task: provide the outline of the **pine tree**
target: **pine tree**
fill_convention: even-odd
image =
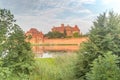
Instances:
[[[78,79],[82,80],[86,80],[86,73],[90,71],[90,65],[94,59],[95,59],[100,55],[102,55],[108,52],[109,51],[110,51],[115,54],[119,56],[120,56],[120,15],[116,14],[112,11],[107,14],[109,15],[106,15],[107,13],[100,14],[97,18],[98,19],[94,22],[93,22],[94,24],[91,30],[90,30],[88,38],[89,38],[88,42],[85,42],[82,46],[78,54],[78,59],[76,63],[75,72],[75,77]]]

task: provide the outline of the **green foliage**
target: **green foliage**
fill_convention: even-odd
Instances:
[[[4,44],[6,40],[8,35],[9,35],[11,30],[13,30],[10,27],[14,25],[12,24],[14,22],[16,21],[13,19],[13,15],[10,13],[10,11],[4,9],[0,9],[0,57],[2,55],[2,53],[4,51],[4,47],[5,46]],[[12,22],[12,23],[11,23]]]
[[[73,32],[73,37],[76,38],[87,37],[88,37],[88,34],[84,34],[76,32],[74,34]]]
[[[45,36],[49,38],[65,38],[65,34],[64,33],[56,32],[48,32]]]
[[[30,74],[30,68],[32,67],[33,59],[32,50],[31,52],[30,43],[29,45],[26,41],[25,43],[24,33],[20,29],[19,27],[15,27],[14,32],[13,34],[12,32],[10,36],[9,36],[7,41],[6,42],[7,47],[6,48],[8,49],[8,53],[3,59],[4,63],[3,66],[8,66],[6,67],[14,68],[13,72],[17,73],[21,72],[19,73],[23,73]]]
[[[82,46],[78,54],[79,56],[78,55],[78,60],[76,62],[75,73],[76,79],[82,80],[86,80],[86,73],[90,71],[90,67],[91,67],[90,65],[94,59],[95,59],[100,55],[106,54],[105,53],[110,51],[115,54],[119,56],[120,56],[120,27],[119,29],[120,25],[120,15],[116,14],[112,12],[109,12],[107,16],[106,13],[100,14],[100,16],[98,16],[96,21],[92,23],[94,23],[94,25],[90,31],[89,34],[88,38],[89,38],[88,42],[85,42]]]
[[[120,44],[119,46],[120,42],[120,34],[119,36],[120,32],[120,28],[119,30],[120,24],[120,15],[116,14],[112,13],[114,12],[109,12],[109,14],[107,18],[106,13],[103,13],[105,14],[99,16],[96,22],[94,22],[94,26],[90,32],[89,38],[91,42],[95,44],[97,48],[98,47],[101,51],[107,52],[105,51],[110,51],[114,53],[115,54],[119,55],[120,51]]]
[[[63,56],[55,58],[50,59],[52,58],[44,58],[36,59],[36,69],[34,70],[35,72],[33,73],[36,73],[31,76],[31,80],[74,80],[73,74],[74,76],[73,69],[74,71],[73,66],[74,68],[73,64],[74,65],[75,58],[76,60],[76,55],[65,55]]]
[[[2,67],[3,62],[2,61],[0,58],[0,80],[8,80],[10,78],[11,74],[11,70],[7,67]]]
[[[28,35],[27,37],[26,35],[26,39],[30,40],[32,37],[32,35]]]
[[[80,36],[81,35],[77,32],[73,33],[73,35],[74,38],[79,38]]]
[[[29,43],[25,42],[25,38],[24,33],[20,27],[16,24],[15,23],[14,17],[9,10],[4,9],[0,9],[0,56],[2,63],[0,67],[5,71],[5,75],[8,71],[9,74],[11,72],[14,76],[12,77],[16,76],[19,77],[23,74],[24,75],[30,75],[30,74],[32,70],[34,61],[34,57],[31,50],[30,45]],[[6,76],[6,79],[2,79],[4,80],[8,80]],[[1,72],[1,74],[4,74],[4,72]],[[19,79],[22,80],[22,78]],[[25,78],[23,79],[25,80]],[[12,78],[11,80],[13,80]]]
[[[106,53],[108,54],[104,54],[104,56],[100,56],[96,59],[95,59],[91,65],[92,67],[90,72],[88,73],[87,74],[87,80],[120,80],[120,74],[119,76],[120,72],[120,69],[117,65],[117,64],[119,61],[119,60],[118,56],[114,55],[110,54],[112,53]]]

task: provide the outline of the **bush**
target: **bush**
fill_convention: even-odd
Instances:
[[[118,63],[120,58],[117,57],[119,56],[113,55],[110,53],[106,53],[108,54],[104,54],[104,56],[100,56],[96,59],[95,59],[91,65],[92,67],[90,72],[88,73],[87,74],[87,80],[120,80],[120,69],[117,64]]]
[[[66,35],[63,33],[58,32],[54,31],[56,32],[49,32],[46,34],[44,35],[48,38],[65,38]]]
[[[36,70],[34,70],[35,72],[33,73],[36,73],[32,75],[31,79],[34,80],[38,80],[36,79],[41,80],[74,80],[74,76],[72,75],[74,75],[74,71],[73,71],[74,69],[73,70],[74,65],[74,60],[75,62],[76,55],[68,56],[70,55],[66,55],[64,56],[63,56],[55,58],[45,58],[41,59],[43,58],[39,59],[36,59]]]

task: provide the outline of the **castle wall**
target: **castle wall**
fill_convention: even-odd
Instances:
[[[50,39],[44,38],[44,34],[36,29],[35,28],[31,28],[25,35],[29,37],[29,36],[33,36],[29,39],[29,38],[25,40],[28,42],[29,42],[35,46],[32,46],[32,48],[33,52],[38,53],[46,51],[77,51],[79,48],[81,43],[82,43],[88,40],[88,38],[87,37],[77,38],[64,38],[54,39]],[[67,35],[71,35],[73,33],[69,30],[66,31]],[[73,28],[75,32],[77,31],[81,31],[78,29],[77,30],[77,26],[76,26]],[[64,25],[62,25],[62,28],[64,28]],[[69,29],[71,27],[65,27]],[[61,30],[64,31],[64,30],[65,29]]]
[[[80,44],[88,40],[88,38],[86,37],[82,38],[72,38],[66,39],[68,38],[64,39],[45,39],[44,42],[43,41],[40,45],[39,43],[37,44],[41,46],[33,46],[32,48],[33,52],[37,53],[41,53],[45,51],[75,51],[79,50],[80,46]]]
[[[84,38],[70,38],[58,39],[45,39],[43,43],[44,44],[78,44],[78,45],[84,41],[87,41],[87,37],[82,37]]]

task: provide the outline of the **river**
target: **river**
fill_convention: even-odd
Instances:
[[[62,54],[69,53],[67,54],[75,52],[79,50],[79,46],[77,45],[58,45],[60,46],[54,45],[56,46],[50,45],[52,46],[32,46],[32,49],[35,54],[36,57],[44,58],[48,58],[64,55]]]

